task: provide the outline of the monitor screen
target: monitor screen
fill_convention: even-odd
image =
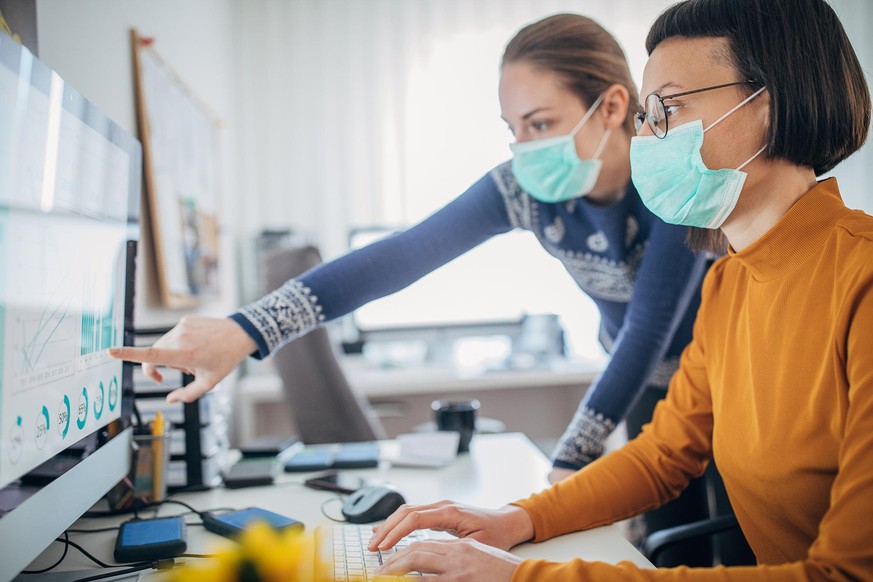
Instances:
[[[125,318],[131,313],[129,241],[137,239],[141,155],[139,144],[10,37],[0,34],[0,506],[0,529],[5,547],[0,553],[0,579],[11,561],[25,559],[29,550],[37,553],[122,477],[127,469],[127,448],[110,442],[111,458],[97,450],[81,462],[89,471],[71,469],[50,485],[28,489],[20,479],[82,439],[99,431],[122,414],[122,363],[107,356],[107,348],[124,343]],[[15,536],[6,536],[20,521],[29,524],[23,551],[9,549]],[[43,498],[41,504],[30,503],[42,490],[65,495],[61,499]],[[37,521],[25,514],[40,504],[42,513]]]
[[[106,349],[120,343],[123,334],[126,243],[128,238],[130,155],[64,105],[73,103],[58,75],[48,75],[31,85],[14,69],[34,63],[32,58],[0,66],[0,190],[0,424],[4,453],[0,459],[0,487],[5,486],[69,445],[120,417],[121,363],[107,356]]]

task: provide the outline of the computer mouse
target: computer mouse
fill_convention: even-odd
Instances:
[[[374,485],[360,488],[346,499],[341,510],[347,521],[354,524],[365,524],[383,520],[390,516],[401,505],[405,503],[404,497],[394,488],[381,485]]]

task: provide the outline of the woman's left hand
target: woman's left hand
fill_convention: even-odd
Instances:
[[[436,574],[435,581],[462,581],[474,580],[478,582],[509,582],[522,559],[509,553],[469,538],[453,540],[433,540],[417,542],[398,552],[384,563],[375,573],[381,576],[396,576],[415,571],[421,573]]]

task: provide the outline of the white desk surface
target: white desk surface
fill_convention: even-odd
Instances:
[[[461,455],[455,463],[443,469],[391,468],[384,463],[379,468],[353,471],[371,481],[390,482],[403,492],[408,503],[419,504],[446,499],[495,508],[543,489],[548,485],[546,476],[550,466],[545,456],[521,433],[478,435],[472,441],[470,454]],[[273,486],[231,490],[218,488],[202,492],[180,494],[173,497],[202,510],[224,507],[240,508],[257,506],[300,520],[310,531],[320,524],[332,523],[323,516],[320,509],[323,502],[336,494],[304,488],[301,483],[310,474],[302,473],[290,474],[284,473]],[[513,549],[513,553],[526,558],[541,558],[559,561],[575,558],[613,563],[628,560],[642,567],[653,567],[620,533],[614,525],[570,534],[538,544],[523,544]],[[71,538],[104,561],[112,561],[115,533],[71,534]],[[188,553],[209,553],[224,544],[232,543],[199,527],[188,527]],[[87,529],[114,526],[128,518],[81,519],[72,527]],[[94,567],[72,548],[60,570],[69,570]],[[60,543],[54,545],[30,566],[36,568],[52,563],[60,553]],[[161,508],[160,515],[171,515],[185,511],[182,507],[168,504]],[[340,501],[326,505],[328,514],[339,516]],[[387,448],[397,445],[392,441],[386,441],[382,445]],[[146,511],[140,517],[148,517],[151,512]],[[188,521],[199,521],[195,515]]]

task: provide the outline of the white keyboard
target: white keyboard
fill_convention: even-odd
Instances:
[[[328,572],[326,578],[338,581],[355,581],[362,582],[375,579],[374,571],[395,552],[408,547],[411,543],[429,538],[428,531],[417,531],[402,539],[394,548],[384,551],[370,552],[367,548],[367,544],[372,536],[372,525],[361,525],[343,524],[318,527],[316,536],[317,544],[316,552],[319,559],[319,567],[327,566],[332,569],[332,574]],[[423,576],[418,573],[410,573],[397,579],[417,578]]]

